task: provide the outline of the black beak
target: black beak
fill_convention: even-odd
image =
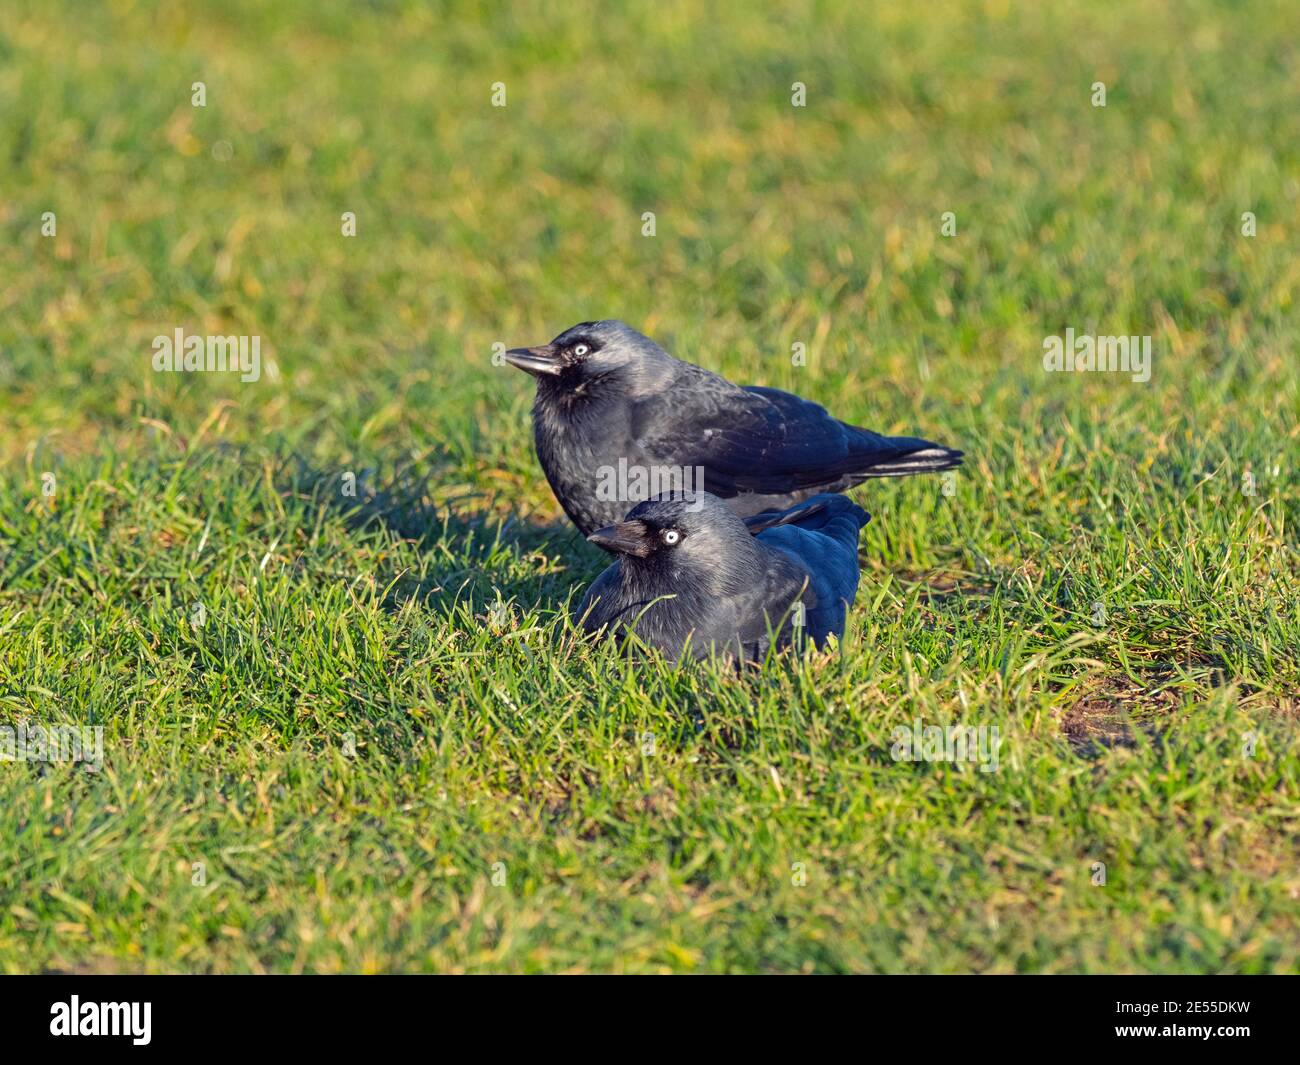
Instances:
[[[638,519],[619,523],[598,530],[587,537],[587,541],[611,553],[631,555],[641,558],[647,557],[651,552],[651,545],[646,525]]]
[[[505,352],[504,357],[508,363],[535,376],[559,374],[563,368],[554,346],[549,344],[539,347],[510,349]]]

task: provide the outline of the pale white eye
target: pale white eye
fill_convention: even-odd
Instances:
[[[584,356],[588,353],[589,349],[587,345],[583,344],[578,344],[573,350],[575,355],[579,357]]]
[[[674,546],[681,540],[681,535],[677,530],[671,529],[665,531],[662,535],[663,542],[669,546]]]

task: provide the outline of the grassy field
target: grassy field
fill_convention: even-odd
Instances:
[[[0,13],[0,724],[103,726],[103,764],[0,761],[0,971],[583,971],[1294,972],[1300,969],[1300,314],[1300,8],[1293,2],[782,4],[513,5],[491,16],[478,4],[8,0]],[[738,676],[721,666],[632,661],[576,637],[565,611],[605,562],[564,521],[531,450],[531,382],[492,355],[594,317],[621,317],[683,356],[742,382],[796,389],[847,420],[965,448],[961,476],[867,485],[862,587],[838,652]],[[152,338],[176,331],[261,337],[261,377],[152,371]],[[1065,333],[1152,337],[1151,375],[1045,373],[1043,339]],[[998,767],[892,758],[895,729],[916,724],[998,729]]]

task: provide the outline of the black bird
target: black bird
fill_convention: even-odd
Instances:
[[[822,407],[787,392],[765,387],[741,387],[697,366],[673,358],[656,343],[618,320],[576,324],[542,347],[510,349],[504,359],[538,379],[533,413],[535,442],[540,462],[559,503],[584,535],[619,520],[633,502],[672,492],[704,490],[725,500],[735,513],[745,518],[769,509],[783,509],[818,493],[841,492],[869,478],[899,476],[947,469],[960,464],[962,453],[919,438],[885,436],[835,420]],[[618,470],[631,472],[620,481]]]
[[[823,493],[787,510],[766,512],[745,523],[716,497],[704,493],[642,502],[620,522],[591,534],[588,540],[619,557],[589,588],[576,615],[588,633],[606,629],[621,639],[631,630],[640,640],[677,661],[687,647],[694,658],[714,652],[751,661],[762,660],[775,636],[777,648],[810,639],[821,648],[831,632],[842,639],[848,606],[854,599],[859,581],[858,536],[870,515],[847,497]]]

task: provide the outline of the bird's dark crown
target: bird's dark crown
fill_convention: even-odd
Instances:
[[[626,520],[639,520],[656,529],[675,528],[684,533],[698,532],[711,526],[747,533],[743,524],[721,500],[709,493],[700,492],[660,496],[637,504],[628,514]]]
[[[551,345],[561,351],[573,349],[585,345],[589,351],[580,358],[586,358],[608,348],[614,348],[631,353],[639,349],[661,351],[655,343],[620,320],[605,320],[582,322],[568,328],[553,339]]]
[[[744,524],[722,501],[707,493],[685,493],[647,500],[632,508],[622,521],[592,534],[587,539],[604,549],[628,558],[630,564],[657,569],[667,565],[674,567],[689,565],[719,572],[750,559],[756,552],[755,545]]]
[[[619,320],[602,320],[579,323],[562,332],[548,344],[537,347],[512,349],[506,352],[506,361],[538,378],[548,391],[568,392],[580,390],[585,384],[601,379],[620,379],[632,389],[663,376],[670,377],[674,360],[654,341]]]

